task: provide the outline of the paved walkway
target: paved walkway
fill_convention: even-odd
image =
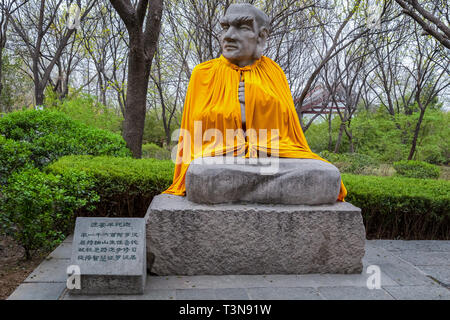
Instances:
[[[45,299],[50,300],[93,299],[186,300],[204,299],[209,300],[223,299],[238,300],[277,300],[343,299],[347,300],[360,299],[380,300],[385,299],[413,299],[450,300],[450,241],[411,241],[389,240],[371,240],[366,242],[366,253],[363,261],[365,270],[359,275],[316,274],[312,275],[264,275],[194,276],[173,276],[167,277],[149,276],[144,296],[72,296],[66,293],[66,268],[69,264],[72,237],[70,237],[55,250],[16,290],[8,299]],[[368,278],[373,274],[372,264],[378,266],[381,273],[381,289],[367,289]]]

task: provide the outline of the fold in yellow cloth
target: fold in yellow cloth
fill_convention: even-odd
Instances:
[[[224,57],[220,57],[197,65],[193,70],[186,95],[182,119],[180,135],[177,148],[177,157],[172,185],[162,193],[178,195],[185,195],[185,176],[190,162],[198,157],[226,155],[249,157],[257,157],[261,154],[278,157],[316,159],[328,162],[310,150],[299,122],[288,83],[285,75],[281,68],[270,58],[263,56],[251,65],[244,67],[239,67],[231,63]],[[242,75],[245,80],[245,99],[246,139],[242,129],[241,110],[238,95],[239,83]],[[341,180],[341,188],[337,201],[344,201],[347,192],[345,187]]]

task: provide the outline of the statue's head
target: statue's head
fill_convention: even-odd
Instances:
[[[220,38],[223,56],[228,59],[231,63],[235,64],[241,67],[252,64],[256,60],[260,58],[265,45],[266,40],[269,34],[269,17],[263,12],[250,4],[231,4],[228,8],[225,14],[220,21],[223,30]]]

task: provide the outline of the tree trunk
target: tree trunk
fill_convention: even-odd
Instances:
[[[137,4],[137,9],[134,8],[129,1],[119,0],[109,0],[124,22],[127,28],[129,36],[129,55],[127,91],[124,114],[123,131],[123,137],[134,158],[141,158],[142,154],[142,145],[146,111],[146,103],[148,84],[152,62],[156,49],[160,31],[163,5],[163,0],[157,0],[150,1],[140,0]],[[145,26],[143,31],[144,22],[145,20]]]
[[[344,130],[345,124],[343,123],[341,123],[339,131],[338,139],[337,139],[334,151],[334,153],[338,153],[339,151],[340,146]]]
[[[38,106],[43,106],[44,102],[44,96],[45,98],[44,91],[44,87],[43,89],[40,83],[35,81],[35,105]]]
[[[425,111],[425,110],[426,109],[421,107],[420,109],[421,111],[420,112],[419,119],[416,125],[412,142],[412,144],[408,158],[408,160],[412,160],[415,152],[416,151],[416,147],[418,136],[420,131],[421,123],[422,123]]]
[[[347,136],[349,140],[349,153],[354,153],[354,146],[352,133],[350,129],[344,126],[344,129]]]
[[[149,79],[146,75],[146,65],[143,45],[141,44],[142,38],[140,35],[130,35],[130,47],[128,71],[128,76],[127,95],[124,118],[123,131],[123,137],[132,153],[134,158],[141,158],[142,154],[142,142],[145,123],[146,99]]]
[[[3,63],[3,47],[1,47],[1,42],[0,45],[0,97],[3,89],[2,73]],[[1,103],[1,100],[0,102],[0,112],[4,112],[4,109]]]

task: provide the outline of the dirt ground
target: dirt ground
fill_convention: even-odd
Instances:
[[[24,257],[24,251],[14,240],[9,237],[3,236],[0,235],[0,300],[7,299],[13,292],[26,278],[45,258],[45,254],[35,254],[32,260],[26,261]]]

